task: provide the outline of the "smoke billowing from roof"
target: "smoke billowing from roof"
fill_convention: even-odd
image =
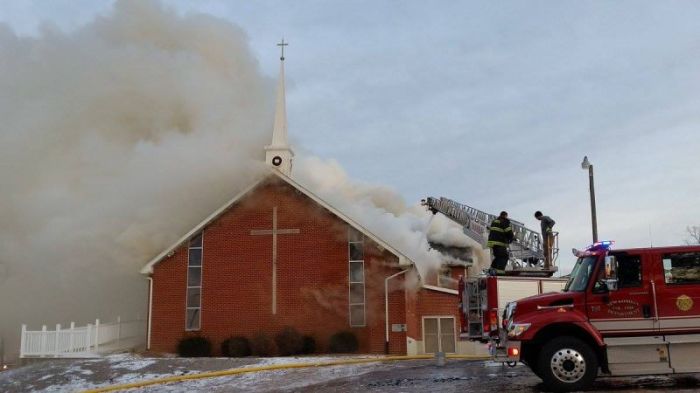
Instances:
[[[273,82],[262,77],[243,31],[227,22],[205,15],[180,16],[152,1],[130,0],[116,2],[113,12],[70,34],[46,26],[38,37],[19,37],[0,24],[0,178],[3,184],[0,206],[0,329],[8,356],[15,352],[20,324],[84,322],[96,318],[133,318],[137,312],[146,317],[147,281],[138,273],[142,265],[253,180],[263,167],[262,148],[268,141],[272,123]]]
[[[413,261],[422,277],[426,277],[430,270],[439,268],[445,261],[445,256],[429,247],[429,241],[447,246],[472,247],[474,251],[475,265],[483,264],[485,259],[481,246],[464,234],[461,227],[440,214],[435,216],[420,205],[407,205],[397,192],[387,187],[360,183],[351,180],[337,162],[333,160],[325,161],[315,157],[301,157],[296,160],[293,176],[323,198],[396,248]]]

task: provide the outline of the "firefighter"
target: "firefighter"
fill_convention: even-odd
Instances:
[[[487,245],[492,251],[493,259],[489,273],[492,275],[503,275],[509,258],[508,244],[512,242],[514,237],[510,221],[509,222],[507,212],[502,211],[497,218],[493,220],[489,228],[489,233]]]
[[[543,248],[545,260],[544,263],[544,267],[547,271],[550,269],[552,261],[552,249],[554,240],[553,229],[554,224],[555,226],[555,221],[548,216],[543,215],[542,211],[536,211],[534,215],[536,219],[540,221],[543,241]]]

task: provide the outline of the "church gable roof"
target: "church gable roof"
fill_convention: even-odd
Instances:
[[[282,180],[308,197],[321,206],[329,211],[340,219],[372,240],[378,245],[398,257],[399,261],[399,265],[409,265],[413,263],[409,258],[378,236],[354,220],[332,205],[297,182],[277,170],[272,170],[269,174],[256,181],[223,205],[189,231],[174,243],[148,262],[140,271],[143,274],[151,274],[155,265],[165,258],[172,255],[176,249],[186,242],[194,235],[202,230],[208,225],[227,211],[234,205],[268,179],[273,176]]]

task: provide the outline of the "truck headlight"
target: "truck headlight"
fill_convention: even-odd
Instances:
[[[517,337],[521,335],[523,333],[528,330],[531,325],[530,323],[511,323],[508,329],[508,337]]]

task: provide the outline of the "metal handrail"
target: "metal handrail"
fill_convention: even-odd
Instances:
[[[437,198],[433,197],[428,197],[421,203],[434,213],[441,213],[464,227],[464,233],[476,241],[484,247],[486,246],[488,229],[490,224],[497,216],[480,210],[444,197]],[[540,261],[544,259],[544,249],[541,234],[528,228],[522,223],[511,219],[511,226],[513,230],[514,240],[510,247],[512,265],[517,268],[524,268],[524,261],[530,262],[534,260]],[[552,248],[552,269],[555,269],[554,264],[558,255],[558,233],[556,233]]]
[[[438,198],[428,197],[424,203],[428,208],[435,212],[439,212],[461,224],[475,233],[479,239],[474,239],[485,245],[485,234],[489,225],[497,216],[443,197]],[[540,234],[527,228],[521,223],[511,219],[511,226],[513,230],[515,241],[525,249],[530,250],[541,255],[543,251]]]

